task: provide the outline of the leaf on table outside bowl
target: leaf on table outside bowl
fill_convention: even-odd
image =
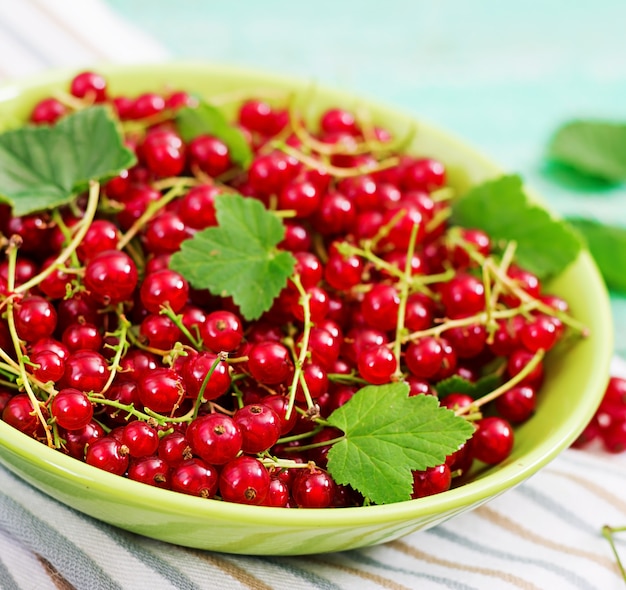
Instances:
[[[626,292],[626,228],[608,225],[590,219],[578,218],[571,218],[567,220],[580,232],[587,243],[590,252],[596,262],[608,288],[615,291]]]
[[[90,180],[102,181],[110,178],[134,164],[136,159],[132,151],[125,147],[116,122],[105,107],[96,106],[64,116],[54,125],[26,126],[0,134],[0,200],[12,206],[14,215],[20,216],[60,206],[68,203],[79,193],[87,189]]]
[[[345,433],[345,438],[332,446],[328,453],[328,470],[338,484],[349,485],[377,505],[409,500],[411,496],[413,483],[412,471],[425,469],[442,464],[447,456],[458,449],[473,433],[474,428],[467,420],[440,406],[437,397],[429,395],[408,396],[409,390],[407,383],[395,383],[377,386],[364,386],[345,404],[334,411],[326,421]]]
[[[556,130],[548,145],[548,158],[572,167],[581,172],[611,182],[622,182],[626,180],[626,124],[603,121],[585,120],[577,120],[566,123]]]
[[[531,202],[523,190],[521,178],[516,175],[507,175],[474,187],[461,197],[452,203],[452,223],[468,228],[476,228],[485,231],[491,238],[494,245],[501,241],[515,241],[517,245],[515,253],[518,264],[534,273],[543,280],[557,275],[576,259],[582,247],[581,239],[565,221],[554,218],[550,213],[540,206]]]
[[[210,135],[222,141],[228,147],[231,159],[236,164],[240,165],[243,169],[247,169],[253,158],[253,153],[244,136],[238,128],[229,122],[220,110],[204,101],[200,101],[197,106],[181,108],[177,113],[176,120],[179,132],[186,143],[201,135]]]
[[[218,226],[206,228],[182,243],[180,250],[172,255],[169,267],[181,274],[196,289],[207,289],[216,296],[231,296],[245,318],[249,320],[256,319],[269,309],[293,272],[295,260],[291,253],[279,250],[276,246],[284,237],[285,229],[280,219],[265,208],[259,200],[235,194],[222,194],[215,197],[215,206]]]

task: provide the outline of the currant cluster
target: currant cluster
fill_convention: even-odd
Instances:
[[[617,454],[626,451],[626,379],[616,376],[611,376],[605,390],[603,398],[595,414],[579,437],[572,446],[576,448],[583,448],[599,442],[601,447],[608,452]]]
[[[111,96],[104,77],[85,71],[72,80],[68,95],[49,97],[34,106],[30,119],[33,124],[52,124],[72,111],[97,103],[109,105],[126,131],[125,142],[137,155],[137,164],[106,183],[99,194],[83,194],[70,206],[19,217],[1,205],[0,222],[7,258],[0,265],[0,373],[0,405],[3,420],[21,431],[98,468],[152,485],[198,496],[248,504],[293,507],[337,507],[363,504],[364,498],[348,486],[337,485],[326,470],[326,453],[343,434],[324,424],[324,418],[348,401],[362,385],[406,381],[412,395],[437,395],[441,383],[478,383],[487,376],[496,377],[499,394],[477,400],[464,389],[440,395],[440,403],[475,422],[474,436],[441,465],[414,474],[414,498],[448,490],[454,476],[466,473],[474,460],[493,465],[507,459],[514,443],[513,427],[532,416],[543,377],[542,356],[563,336],[568,306],[562,299],[543,293],[539,278],[515,264],[511,247],[502,254],[483,231],[449,226],[450,197],[444,164],[434,159],[407,155],[389,132],[341,108],[325,109],[314,128],[284,105],[254,97],[241,100],[233,127],[246,138],[254,157],[246,170],[236,163],[224,138],[203,134],[185,143],[175,125],[176,110],[196,103],[187,92],[149,93],[134,97]],[[233,192],[258,200],[284,218],[285,236],[279,247],[295,256],[295,272],[268,311],[255,321],[246,320],[230,297],[193,288],[169,263],[172,255],[195,233],[217,224],[215,198]]]

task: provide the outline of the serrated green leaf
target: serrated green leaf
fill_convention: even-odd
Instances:
[[[19,216],[64,205],[69,202],[80,192],[86,189],[90,180],[101,181],[112,177],[135,163],[136,159],[132,151],[125,147],[116,123],[104,106],[96,106],[73,113],[62,118],[53,126],[27,126],[0,134],[0,199],[12,206],[13,213]]]
[[[452,204],[452,223],[469,228],[483,229],[495,243],[499,241],[513,241],[517,242],[516,259],[521,266],[534,273],[541,279],[546,279],[559,274],[577,257],[582,247],[581,242],[577,235],[565,221],[556,219],[541,207],[531,202],[523,191],[521,178],[516,175],[509,175],[484,183],[473,188]]]
[[[230,123],[219,109],[203,101],[199,101],[198,105],[194,107],[183,107],[177,113],[176,118],[177,126],[182,138],[186,143],[201,135],[210,135],[223,141],[229,149],[231,160],[246,170],[253,158],[252,150],[241,131]]]
[[[588,246],[589,250],[596,262],[608,288],[615,291],[626,292],[626,228],[608,225],[589,219],[573,219],[567,219],[582,235]]]
[[[458,375],[454,375],[435,384],[434,387],[437,392],[439,398],[452,393],[460,393],[470,395],[473,399],[477,399],[497,388],[501,382],[501,378],[497,375],[486,375],[474,382],[464,379]]]
[[[603,121],[583,120],[576,120],[564,124],[555,132],[548,145],[548,158],[572,167],[581,172],[613,182],[620,182],[626,180],[626,124]]]
[[[181,274],[196,289],[207,289],[215,295],[231,296],[245,318],[249,320],[256,319],[271,307],[273,301],[285,285],[294,268],[295,260],[291,253],[277,249],[276,245],[284,238],[285,229],[280,219],[266,209],[260,201],[233,194],[216,195],[215,206],[218,226],[205,229],[182,243],[180,250],[171,257],[170,267]]]
[[[328,419],[329,424],[345,432],[345,439],[334,444],[328,452],[328,470],[337,483],[351,486],[377,505],[409,500],[412,492],[412,470],[421,470],[443,463],[447,455],[454,451],[473,434],[473,426],[462,417],[455,416],[453,412],[440,406],[436,397],[427,395],[408,396],[409,388],[404,382],[377,386],[367,386],[358,391],[347,403],[334,411]]]

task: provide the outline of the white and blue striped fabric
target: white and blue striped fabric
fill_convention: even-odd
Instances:
[[[626,457],[569,449],[528,481],[480,508],[435,528],[380,546],[333,554],[304,557],[242,557],[182,548],[143,538],[90,519],[44,495],[0,467],[0,588],[4,590],[189,590],[214,589],[239,590],[291,589],[428,590],[613,590],[625,586],[601,527],[626,525]],[[97,0],[1,0],[0,5],[0,81],[12,80],[54,67],[97,67],[98,63],[158,61],[169,54],[156,40],[123,20],[108,5]],[[626,364],[616,359],[612,370],[626,377]],[[626,556],[626,533],[623,542],[617,542]]]

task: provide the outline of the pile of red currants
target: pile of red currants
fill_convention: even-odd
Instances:
[[[93,217],[88,214],[89,195],[81,195],[70,205],[17,217],[0,204],[0,228],[6,259],[0,263],[0,408],[3,420],[26,434],[100,469],[151,485],[201,497],[257,505],[310,508],[356,506],[368,501],[348,485],[338,485],[326,469],[326,453],[343,434],[323,421],[364,386],[406,381],[411,395],[439,395],[441,405],[474,422],[475,434],[442,464],[414,473],[413,498],[444,491],[468,471],[475,460],[494,465],[508,458],[514,443],[513,426],[531,418],[543,377],[542,357],[565,333],[568,305],[560,298],[543,292],[539,279],[502,253],[482,230],[451,226],[448,222],[452,192],[446,185],[446,169],[439,160],[403,153],[389,132],[338,107],[325,110],[314,125],[307,125],[282,102],[254,97],[240,100],[233,128],[246,139],[253,157],[248,167],[236,163],[225,139],[204,133],[185,142],[175,124],[177,110],[195,105],[195,98],[183,91],[112,97],[103,76],[85,71],[72,79],[68,94],[46,98],[32,108],[31,123],[51,125],[75,110],[105,103],[119,119],[126,145],[136,153],[137,163],[102,185]],[[230,192],[259,200],[284,221],[284,238],[278,247],[293,254],[296,269],[272,305],[260,318],[246,319],[229,295],[196,288],[170,266],[171,256],[198,232],[217,225],[215,198]],[[500,395],[482,402],[466,387],[492,377]],[[72,243],[78,231],[84,231],[79,244]]]

